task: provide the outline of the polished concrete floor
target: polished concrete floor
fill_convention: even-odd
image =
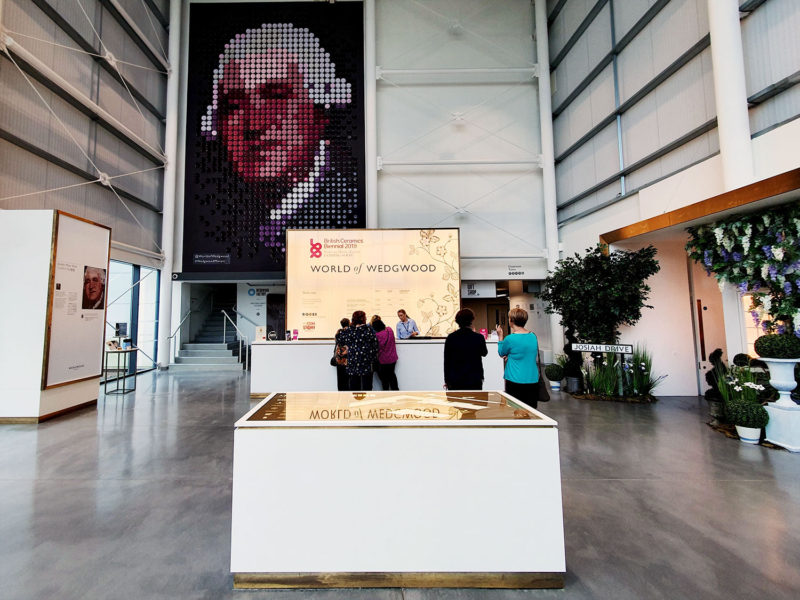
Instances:
[[[4,599],[282,599],[520,599],[524,598],[681,599],[800,599],[800,455],[741,444],[707,428],[705,401],[691,398],[664,398],[655,405],[596,403],[558,396],[542,410],[559,421],[568,573],[565,590],[421,590],[233,591],[229,563],[233,422],[251,407],[247,375],[150,373],[139,377],[137,392],[124,397],[101,397],[96,410],[85,410],[39,425],[0,425],[0,597]]]

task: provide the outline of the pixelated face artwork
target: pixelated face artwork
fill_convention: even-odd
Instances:
[[[307,176],[322,138],[327,120],[322,109],[316,106],[304,85],[297,56],[281,49],[236,58],[225,65],[216,98],[219,104],[218,128],[228,156],[239,176],[249,182],[264,179],[280,179],[287,184],[295,184]]]
[[[288,2],[222,3],[190,3],[189,68],[192,74],[187,83],[186,170],[184,200],[183,270],[195,272],[282,272],[285,264],[285,231],[290,228],[339,228],[364,227],[365,215],[363,71],[363,6],[358,2],[312,5]]]

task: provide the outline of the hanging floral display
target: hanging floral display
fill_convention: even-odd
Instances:
[[[727,282],[737,286],[741,295],[751,293],[751,314],[766,332],[784,333],[793,332],[800,338],[800,202],[758,212],[737,216],[688,229],[690,237],[686,247],[690,257],[704,266],[709,274],[713,274],[719,282]],[[769,319],[759,321],[759,309],[769,315]]]

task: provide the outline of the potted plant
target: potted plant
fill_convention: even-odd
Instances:
[[[657,250],[653,245],[633,251],[620,250],[610,251],[606,245],[597,245],[584,253],[560,259],[545,280],[539,297],[546,303],[546,313],[559,314],[567,344],[563,347],[567,360],[564,366],[568,393],[576,393],[582,389],[583,354],[571,351],[571,344],[578,342],[603,343],[617,343],[622,325],[632,326],[641,319],[643,309],[653,307],[646,303],[651,290],[646,283],[647,279],[659,271],[660,267],[655,257]]]
[[[716,348],[709,356],[708,360],[713,367],[705,373],[705,378],[709,388],[705,391],[704,396],[708,403],[709,409],[709,414],[712,419],[709,425],[718,426],[724,419],[724,402],[723,391],[721,387],[725,386],[725,379],[728,374],[728,368],[721,359],[723,352],[720,348]]]
[[[795,366],[800,360],[800,339],[794,333],[768,333],[757,338],[754,345],[754,349],[764,363],[768,366],[770,378],[769,382],[771,386],[779,391],[779,398],[775,404],[781,406],[792,408],[798,407],[791,398],[791,393],[797,385],[794,375]]]
[[[735,426],[741,442],[751,444],[758,444],[760,440],[762,430],[767,424],[769,420],[769,415],[764,407],[760,403],[743,400],[737,400],[728,404],[727,409],[728,416]]]
[[[554,391],[560,391],[561,387],[561,381],[564,377],[564,370],[562,366],[558,364],[546,364],[544,371],[545,375],[550,382],[550,388]]]

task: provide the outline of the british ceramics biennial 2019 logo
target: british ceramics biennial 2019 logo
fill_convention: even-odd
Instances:
[[[310,240],[310,258],[320,258],[322,255],[322,243],[315,243],[312,237]]]

